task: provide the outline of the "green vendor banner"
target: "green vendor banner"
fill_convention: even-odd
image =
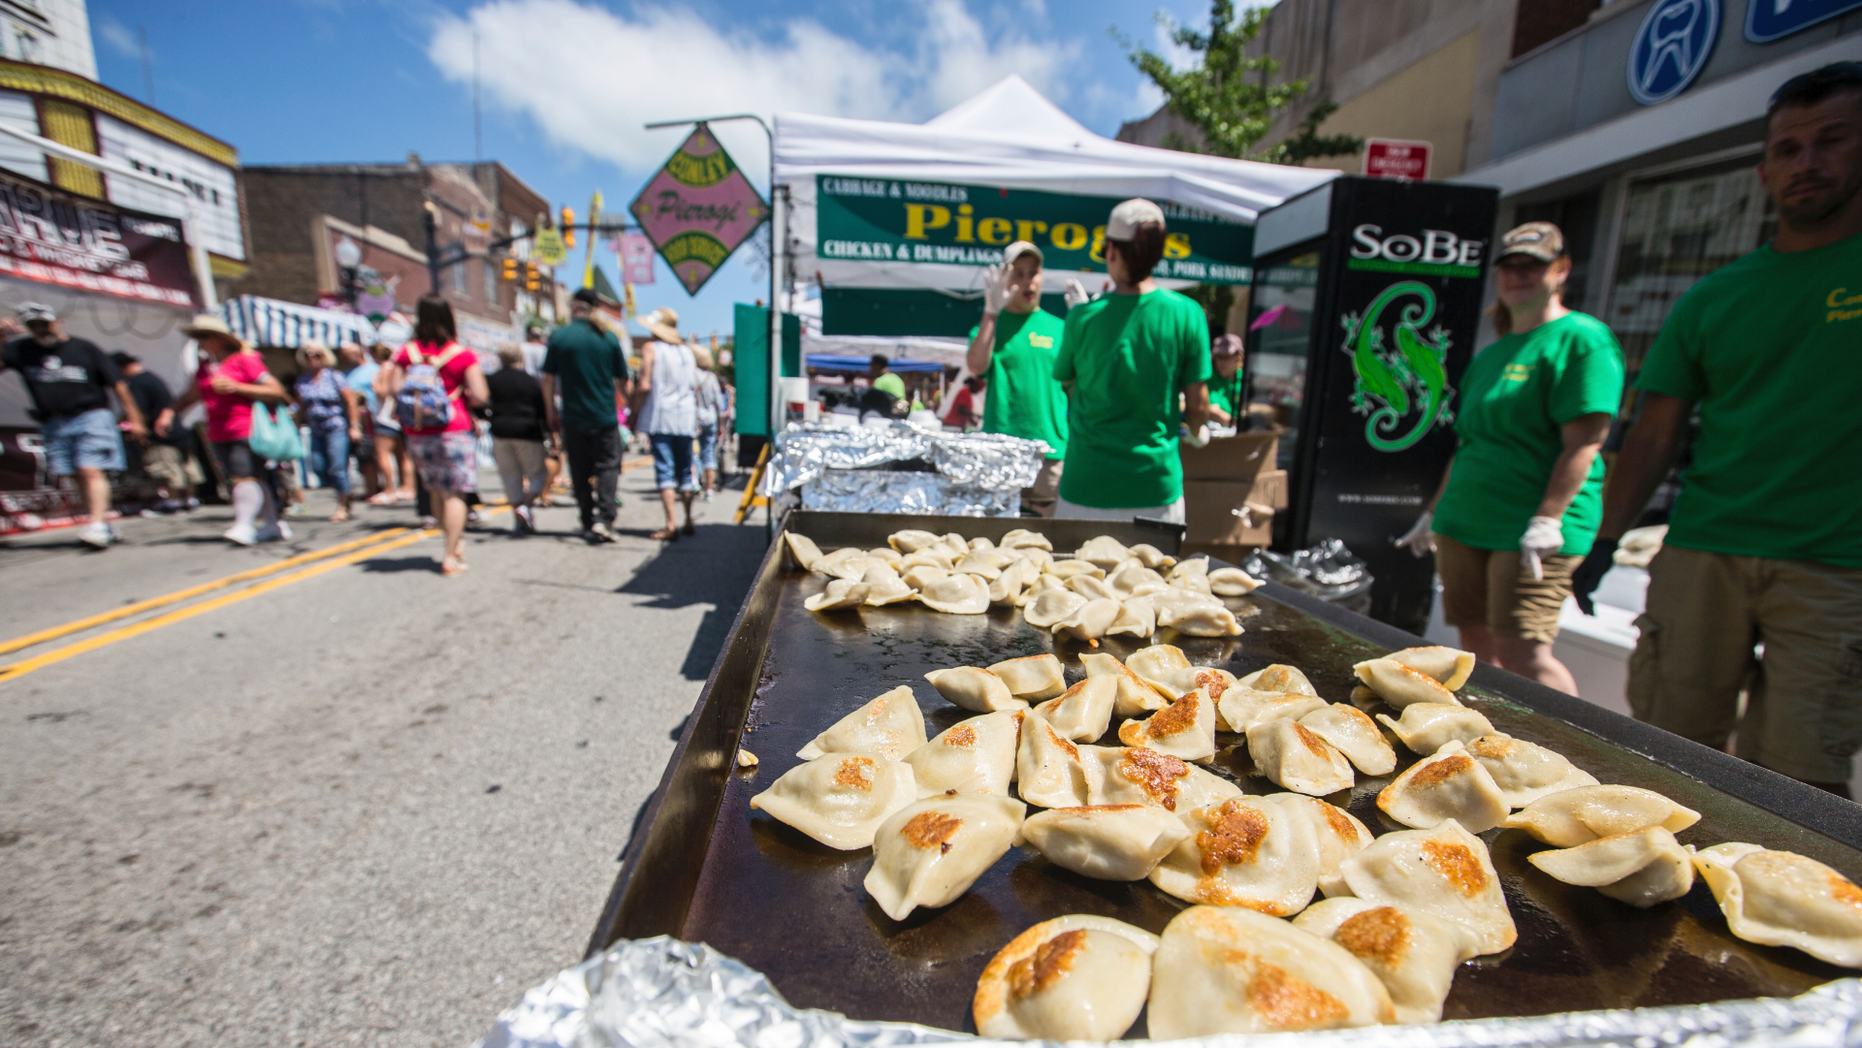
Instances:
[[[1104,223],[1119,199],[971,185],[817,175],[817,255],[823,259],[896,263],[984,266],[1000,262],[1003,246],[1026,239],[1040,247],[1049,270],[1104,272]],[[1165,213],[1168,231],[1164,255],[1153,274],[1158,277],[1210,284],[1246,285],[1251,279],[1253,227],[1205,212],[1158,200]]]

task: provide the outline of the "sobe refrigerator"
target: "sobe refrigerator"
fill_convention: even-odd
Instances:
[[[1290,506],[1275,519],[1274,548],[1293,551],[1335,537],[1366,562],[1374,576],[1371,615],[1417,634],[1425,628],[1433,596],[1433,560],[1394,546],[1431,497],[1453,452],[1457,389],[1477,338],[1498,196],[1494,188],[1345,176],[1263,212],[1257,221],[1246,365],[1250,403],[1267,407],[1287,431],[1280,442],[1281,466],[1289,471]]]

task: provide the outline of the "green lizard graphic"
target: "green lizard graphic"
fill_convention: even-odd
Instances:
[[[1365,433],[1368,444],[1379,450],[1393,453],[1415,445],[1433,428],[1453,421],[1447,406],[1453,395],[1443,363],[1451,340],[1439,325],[1425,336],[1421,330],[1435,314],[1436,300],[1433,289],[1419,281],[1403,281],[1385,288],[1370,304],[1362,316],[1353,313],[1341,319],[1346,331],[1345,351],[1351,355],[1357,380],[1351,402],[1355,413],[1368,416]],[[1408,295],[1421,300],[1403,305],[1393,326],[1396,354],[1385,349],[1384,331],[1379,322],[1386,307]],[[1411,412],[1413,400],[1422,417],[1402,436],[1392,436]]]

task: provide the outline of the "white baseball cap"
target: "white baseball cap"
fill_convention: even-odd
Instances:
[[[1044,256],[1039,247],[1028,241],[1022,240],[1013,242],[1004,249],[1003,258],[1003,265],[1011,265],[1022,256],[1030,254],[1044,264]]]
[[[1132,239],[1138,226],[1146,224],[1165,224],[1165,218],[1160,206],[1146,199],[1134,198],[1123,201],[1114,207],[1108,220],[1105,235],[1108,239],[1125,241]]]

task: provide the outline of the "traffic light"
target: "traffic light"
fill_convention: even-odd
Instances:
[[[539,290],[539,272],[537,266],[530,263],[526,263],[525,286],[527,291],[531,292],[535,292]]]
[[[571,249],[575,248],[575,233],[574,228],[575,216],[572,208],[565,206],[561,210],[561,228],[565,247]]]
[[[505,257],[502,263],[502,279],[506,282],[515,282],[518,277],[518,260],[512,257]]]

